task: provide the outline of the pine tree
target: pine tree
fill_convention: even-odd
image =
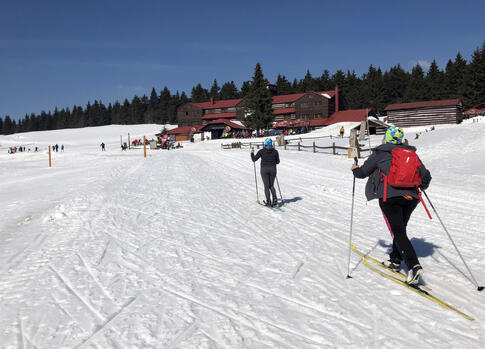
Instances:
[[[481,49],[477,48],[474,52],[468,68],[467,80],[469,85],[468,93],[465,97],[465,103],[467,107],[471,107],[475,105],[485,101],[485,40],[482,45]]]
[[[165,124],[168,122],[169,118],[168,110],[170,101],[171,99],[171,94],[168,88],[165,86],[160,95],[159,106],[159,121],[161,124]]]
[[[231,99],[235,99],[239,97],[239,93],[235,84],[234,81],[230,81],[232,82],[227,82],[223,84],[220,90],[220,99],[222,100]]]
[[[177,124],[177,110],[180,105],[180,98],[178,90],[175,95],[171,97],[168,107],[168,123],[171,124]]]
[[[431,64],[425,79],[425,84],[428,91],[428,97],[432,100],[439,100],[443,94],[444,77],[443,73],[439,68],[435,60],[433,60]]]
[[[126,100],[126,97],[121,108],[121,123],[124,124],[131,124],[130,109],[130,104],[127,98]]]
[[[299,92],[303,92],[314,91],[318,90],[317,80],[313,79],[313,78],[308,68],[305,76],[304,79],[300,81],[299,88]]]
[[[209,92],[209,97],[215,98],[213,99],[215,100],[219,100],[220,96],[220,88],[217,83],[217,81],[215,78],[212,86]]]
[[[384,101],[383,94],[383,77],[382,72],[380,68],[375,68],[371,65],[367,73],[363,75],[363,99],[369,106],[379,112],[383,110],[386,105]]]
[[[145,123],[153,123],[158,121],[159,109],[159,99],[157,94],[155,88],[152,88],[149,101],[145,112],[144,119]]]
[[[352,109],[362,108],[364,103],[362,98],[361,89],[361,80],[356,76],[355,71],[347,71],[345,79],[345,83],[341,90],[342,90],[341,94],[342,94],[344,98],[344,104],[347,108]]]
[[[251,87],[251,81],[245,81],[242,83],[241,90],[241,97],[244,98],[248,94]]]
[[[6,135],[13,134],[15,131],[15,125],[9,115],[7,115],[3,123],[2,131],[4,135]]]
[[[342,70],[337,70],[335,74],[332,76],[331,80],[332,84],[332,88],[334,88],[339,85],[341,91],[343,91],[344,91],[344,87],[346,84],[345,75]],[[344,95],[343,92],[339,93],[339,110],[342,110],[347,108],[345,98],[344,100]]]
[[[383,80],[383,88],[384,104],[400,103],[404,101],[406,90],[409,83],[410,78],[408,73],[403,70],[399,64],[398,65],[390,68],[389,72],[384,73]]]
[[[143,104],[141,100],[138,96],[135,95],[130,105],[129,114],[129,123],[132,124],[139,124],[143,123],[144,108]]]
[[[284,75],[282,75],[278,74],[277,81],[276,80],[277,91],[277,95],[285,95],[294,93],[291,84]]]
[[[209,99],[209,94],[208,90],[203,88],[201,84],[200,83],[196,85],[196,86],[192,88],[191,97],[191,101],[195,103],[204,102],[208,101]]]
[[[454,69],[454,73],[456,77],[456,84],[455,90],[456,94],[451,96],[451,98],[460,98],[464,104],[470,107],[473,105],[466,103],[466,96],[470,95],[471,88],[469,82],[468,75],[469,71],[467,63],[465,59],[464,60],[459,52],[455,58],[453,65]]]
[[[273,120],[272,109],[272,96],[266,85],[266,81],[259,63],[257,63],[251,85],[245,100],[244,106],[245,108],[245,126],[258,130],[270,127]]]
[[[411,74],[408,86],[405,95],[405,101],[408,102],[420,101],[427,100],[427,92],[425,86],[425,81],[424,72],[422,68],[418,63],[413,68]]]
[[[116,101],[113,106],[112,111],[112,124],[121,124],[122,122],[121,106],[119,102],[117,101]]]
[[[3,120],[0,116],[0,134],[3,134]]]
[[[318,90],[321,91],[326,91],[332,89],[332,83],[330,78],[330,74],[328,70],[324,70],[324,71],[318,80]]]

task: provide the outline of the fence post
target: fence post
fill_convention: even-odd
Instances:
[[[144,158],[146,158],[146,138],[147,137],[143,136],[144,153]]]
[[[284,150],[286,150],[286,142],[288,141],[284,140]]]
[[[334,141],[332,147],[333,151],[333,155],[336,155],[335,143]]]
[[[298,151],[300,151],[300,142],[298,142]]]
[[[313,143],[313,152],[315,153],[316,152],[315,141]]]

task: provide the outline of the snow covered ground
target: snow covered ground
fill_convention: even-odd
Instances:
[[[221,150],[220,141],[185,143],[184,148],[171,151],[150,150],[145,160],[142,149],[120,152],[119,137],[151,137],[162,128],[158,125],[114,126],[29,133],[0,137],[0,348],[483,348],[485,332],[485,292],[477,292],[460,259],[435,216],[431,222],[420,205],[410,220],[409,233],[425,271],[423,279],[433,294],[475,318],[472,322],[367,269],[355,254],[351,259],[351,279],[346,278],[352,182],[351,161],[344,156],[280,149],[279,183],[286,205],[278,212],[257,205],[253,168],[247,149]],[[484,247],[485,201],[485,118],[478,121],[466,120],[463,124],[440,126],[426,133],[423,128],[404,131],[433,176],[428,194],[480,285],[485,283]],[[379,259],[384,259],[392,242],[376,202],[364,201],[364,180],[356,181],[353,240],[357,247]],[[40,145],[42,152],[7,154],[8,145]],[[65,144],[66,152],[53,154],[53,167],[48,169],[47,144]],[[339,125],[304,136],[338,134]],[[107,143],[107,152],[100,152],[99,143]],[[262,200],[262,185],[258,172],[259,196]],[[373,136],[372,145],[380,143],[381,136]],[[416,132],[423,132],[415,141]]]

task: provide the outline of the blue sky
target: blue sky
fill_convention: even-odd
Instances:
[[[105,103],[150,93],[152,86],[159,92],[165,85],[172,91],[185,91],[189,96],[191,88],[199,82],[208,89],[216,78],[219,84],[233,79],[240,88],[242,81],[250,79],[256,62],[260,62],[266,77],[274,82],[279,72],[290,80],[303,78],[308,68],[315,77],[327,69],[333,74],[337,69],[354,70],[360,76],[372,64],[386,70],[397,63],[409,71],[418,60],[425,66],[435,58],[441,68],[459,52],[468,60],[473,52],[485,40],[484,1],[325,1],[264,1],[183,1],[142,0],[136,1],[48,1],[2,0],[0,8],[0,116],[22,117],[26,114],[85,104],[96,99]]]

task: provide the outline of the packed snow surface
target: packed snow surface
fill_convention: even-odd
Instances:
[[[267,209],[256,203],[255,171],[247,149],[220,149],[224,141],[184,142],[184,148],[172,150],[149,150],[145,159],[141,148],[121,152],[120,138],[154,137],[161,125],[114,126],[26,133],[0,137],[0,348],[411,348],[483,348],[485,332],[485,293],[479,291],[436,216],[430,221],[421,205],[415,210],[407,229],[424,269],[423,281],[433,294],[476,319],[469,320],[368,269],[354,253],[350,260],[351,278],[346,278],[352,190],[351,161],[341,149],[336,156],[330,151],[279,147],[281,162],[278,168],[278,182],[285,205],[279,210]],[[428,195],[480,286],[485,282],[485,162],[485,119],[460,124],[404,130],[411,144],[417,146],[419,155],[433,176]],[[357,180],[352,240],[359,249],[382,261],[390,250],[391,240],[376,201],[366,202],[364,195],[365,180]],[[290,143],[348,146],[348,123],[344,139],[335,139],[341,124],[293,137]],[[47,145],[64,144],[65,151],[52,154],[52,168],[48,167]],[[22,145],[42,151],[7,154],[7,147]],[[258,198],[264,196],[257,162]],[[372,146],[379,144],[382,136],[372,136]],[[108,146],[104,153],[99,147],[102,141]],[[309,140],[305,137],[334,136]]]

